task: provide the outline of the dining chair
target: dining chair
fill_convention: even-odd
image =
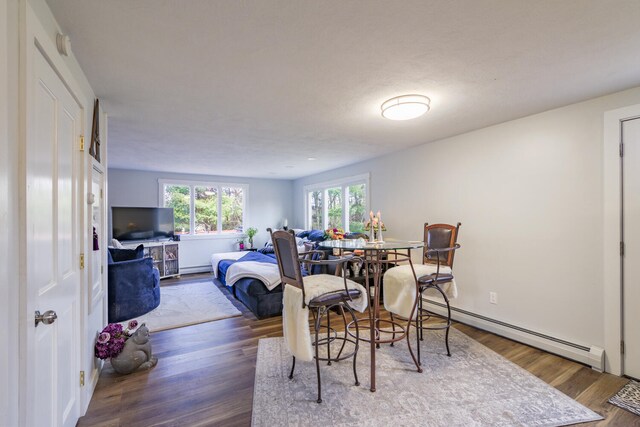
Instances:
[[[326,259],[323,251],[309,250],[299,254],[293,231],[274,231],[268,229],[271,235],[283,286],[293,286],[302,292],[302,308],[310,310],[313,314],[315,338],[312,344],[314,348],[317,378],[317,402],[322,403],[321,390],[320,361],[326,361],[329,366],[333,362],[353,357],[353,372],[356,386],[359,385],[356,367],[356,361],[359,344],[359,332],[357,320],[352,306],[355,300],[365,297],[362,286],[346,278],[346,263],[358,262],[357,258],[351,255],[335,259]],[[345,312],[349,313],[355,327],[355,340],[350,338],[346,332],[341,336],[330,325],[330,311],[337,311],[342,317],[346,331],[347,319]],[[331,266],[342,272],[341,276],[322,273],[312,275],[313,266]],[[331,355],[331,344],[335,342],[343,342],[336,356]],[[354,344],[354,350],[347,354],[342,354],[347,342]],[[284,306],[283,321],[292,314],[288,312],[289,306],[286,302]],[[289,379],[293,379],[296,358],[294,354]],[[326,357],[321,357],[319,353],[320,345],[326,345]],[[326,337],[320,338],[323,326],[326,326]],[[295,327],[307,326],[305,322],[296,322]],[[321,324],[326,314],[326,325]]]
[[[423,264],[430,265],[435,265],[435,271],[429,274],[423,275],[418,278],[419,295],[417,307],[417,313],[415,321],[418,359],[420,364],[420,341],[424,341],[424,330],[445,330],[445,341],[447,356],[451,356],[449,344],[449,331],[451,324],[451,309],[449,299],[442,286],[454,283],[453,266],[455,251],[461,247],[457,240],[461,223],[456,225],[444,224],[431,224],[425,223],[424,230]],[[428,289],[433,289],[443,297],[447,310],[446,316],[427,310],[424,306],[423,296]],[[429,325],[424,324],[431,317],[438,318],[444,321]]]

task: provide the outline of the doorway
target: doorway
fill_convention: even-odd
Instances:
[[[621,344],[623,374],[636,379],[640,379],[640,323],[640,265],[640,117],[621,121],[621,228],[622,242],[621,246],[622,312],[622,346]]]

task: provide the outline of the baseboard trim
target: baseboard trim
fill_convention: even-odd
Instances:
[[[453,320],[457,321],[536,348],[585,364],[600,372],[604,371],[604,349],[597,346],[587,346],[571,342],[488,317],[455,307],[451,307]],[[423,300],[429,304],[429,309],[438,314],[446,315],[446,304],[426,298]]]
[[[194,266],[184,267],[180,267],[179,273],[182,274],[189,274],[196,273],[211,272],[211,266],[210,264],[208,265]]]

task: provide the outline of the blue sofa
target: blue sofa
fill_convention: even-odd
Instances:
[[[108,319],[109,323],[125,321],[143,315],[156,308],[160,303],[160,279],[158,269],[154,267],[152,258],[143,256],[143,245],[139,245],[135,250],[109,248],[108,257]]]

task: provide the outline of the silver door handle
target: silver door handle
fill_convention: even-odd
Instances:
[[[41,322],[46,325],[48,325],[54,323],[57,318],[57,316],[56,312],[52,310],[48,310],[43,314],[40,313],[40,311],[35,311],[35,326],[37,327],[40,322]]]

